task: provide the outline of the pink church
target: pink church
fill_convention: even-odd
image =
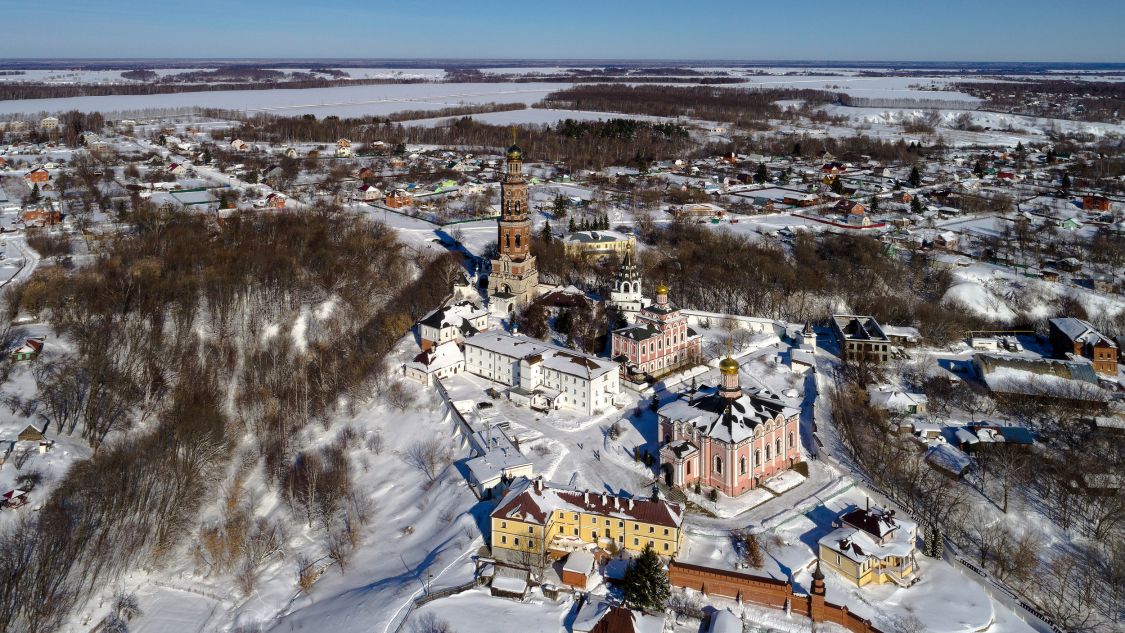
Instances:
[[[698,362],[701,356],[702,336],[689,327],[686,316],[668,300],[669,287],[661,282],[656,288],[656,302],[643,307],[636,316],[636,323],[612,332],[612,358],[623,364],[628,376],[637,381],[647,375],[658,375],[666,374],[686,365]],[[635,285],[639,292],[639,279]]]
[[[764,480],[791,467],[800,460],[799,411],[784,404],[775,394],[764,389],[744,392],[739,383],[739,364],[729,357],[720,362],[721,385],[717,388],[707,386],[685,392],[658,410],[661,438],[661,469],[667,484],[683,488],[693,487],[697,481],[703,488],[714,488],[725,495],[734,497],[758,487]]]

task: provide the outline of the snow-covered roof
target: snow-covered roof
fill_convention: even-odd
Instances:
[[[712,612],[708,632],[709,633],[742,633],[744,629],[743,621],[727,608],[713,613]]]
[[[534,524],[545,525],[554,511],[579,512],[675,528],[679,527],[683,519],[683,506],[664,500],[617,496],[606,493],[572,490],[545,484],[539,479],[532,481],[524,478],[515,482],[490,516],[496,518],[511,519]]]
[[[702,386],[693,394],[689,392],[681,393],[677,399],[661,407],[657,414],[663,419],[690,423],[708,437],[729,443],[736,444],[750,438],[758,426],[780,417],[785,420],[797,415],[799,411],[787,405],[776,395],[765,389],[751,389],[743,388],[742,393],[737,399],[729,399],[720,394],[717,387]]]
[[[473,336],[465,341],[466,347],[474,347],[495,353],[513,359],[525,360],[530,363],[541,363],[549,369],[588,380],[598,378],[608,373],[618,371],[619,367],[617,363],[548,344],[523,336],[515,336],[504,333],[493,333],[489,332]]]
[[[430,373],[460,364],[464,362],[464,356],[458,345],[453,341],[447,341],[421,352],[411,361],[405,364],[406,366],[426,373]]]
[[[926,404],[928,400],[924,394],[909,393],[885,386],[871,388],[869,392],[870,403],[874,406],[883,409],[894,411],[906,411],[913,407]]]
[[[947,472],[960,475],[962,474],[969,468],[971,461],[965,453],[958,449],[946,443],[940,443],[933,446],[928,450],[925,458],[930,464]]]
[[[595,559],[592,553],[587,550],[578,550],[569,554],[563,566],[563,571],[586,575],[592,572]]]

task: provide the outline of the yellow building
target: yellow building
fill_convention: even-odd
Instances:
[[[916,546],[917,536],[917,523],[894,516],[896,512],[878,506],[867,509],[855,509],[841,515],[833,524],[836,529],[819,540],[819,559],[827,566],[859,586],[892,582],[902,586],[908,586],[917,580]]]
[[[683,507],[679,504],[657,499],[627,498],[609,494],[547,487],[541,478],[516,482],[491,514],[491,543],[494,556],[510,558],[526,555],[559,557],[592,544],[611,553],[622,549],[639,553],[649,544],[662,556],[677,556],[682,544]]]
[[[563,239],[564,253],[569,256],[604,257],[614,255],[623,260],[626,254],[635,255],[636,245],[636,237],[611,230],[601,231],[579,231],[568,234]]]

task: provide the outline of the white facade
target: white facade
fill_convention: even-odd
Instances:
[[[523,400],[532,404],[543,403],[552,408],[563,408],[581,411],[589,415],[612,408],[616,397],[620,392],[618,364],[613,362],[545,344],[530,338],[499,333],[486,333],[465,340],[465,367],[467,371],[511,387],[513,400]]]
[[[419,335],[423,348],[452,341],[459,341],[488,329],[488,311],[479,308],[470,301],[465,301],[437,309],[422,319],[419,323]]]

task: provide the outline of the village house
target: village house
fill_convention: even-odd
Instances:
[[[628,609],[624,606],[616,605],[594,595],[589,595],[579,608],[570,630],[574,633],[663,633],[665,625],[665,617],[664,613],[650,614]],[[580,553],[575,551],[571,558]],[[567,564],[572,564],[568,557]],[[592,561],[592,556],[586,555]]]
[[[627,254],[634,254],[636,247],[636,237],[610,230],[601,231],[576,231],[565,236],[562,240],[565,255],[571,256],[582,256],[590,258],[598,258],[612,256],[623,258]]]
[[[859,362],[884,363],[889,360],[890,340],[874,317],[853,315],[832,315],[833,332],[840,347],[842,360]]]
[[[481,309],[468,300],[455,304],[438,308],[421,319],[418,324],[418,332],[421,346],[423,350],[451,341],[459,343],[488,329],[488,311]]]
[[[543,410],[563,408],[580,411],[590,415],[611,409],[620,391],[619,368],[617,363],[540,342],[526,337],[501,333],[482,333],[464,340],[466,370],[482,377],[509,386],[509,399],[516,403]]]
[[[236,139],[231,142],[231,148],[237,151],[247,151],[250,149],[250,145],[240,139]]]
[[[1087,195],[1083,197],[1083,202],[1082,209],[1088,212],[1103,211],[1110,211],[1111,207],[1111,202],[1107,197],[1096,195]]]
[[[1090,360],[1096,373],[1113,377],[1118,374],[1117,361],[1118,351],[1116,343],[1111,339],[1097,331],[1089,322],[1080,319],[1067,317],[1049,319],[1049,338],[1056,356],[1066,358],[1070,355],[1085,358]]]
[[[38,167],[27,172],[24,177],[25,182],[30,186],[34,184],[40,184],[48,182],[50,178],[50,174],[46,168]]]
[[[60,122],[58,118],[53,116],[49,116],[41,119],[39,125],[40,130],[47,132],[55,131],[59,128]]]
[[[613,332],[611,357],[624,365],[627,375],[640,379],[647,375],[662,375],[699,361],[702,354],[702,336],[688,326],[686,316],[668,299],[669,287],[661,282],[656,288],[656,302],[642,307],[635,317],[635,323]],[[622,285],[628,283],[637,295],[640,291],[640,280],[631,282],[623,280]]]
[[[384,193],[378,188],[372,185],[366,184],[361,184],[357,189],[357,198],[362,201],[369,202],[378,201],[384,197]]]
[[[345,139],[339,139],[336,145],[337,145],[335,153],[336,157],[342,158],[351,157],[353,153],[351,140]]]
[[[9,354],[9,359],[13,362],[18,362],[34,360],[41,354],[44,345],[45,339],[41,337],[34,337],[26,339],[24,344],[19,347],[12,350]]]
[[[385,196],[385,205],[390,208],[395,209],[410,206],[414,203],[414,195],[403,189],[396,189]]]
[[[516,564],[529,557],[558,559],[577,551],[595,548],[612,553],[622,550],[638,553],[650,546],[661,556],[672,557],[679,555],[683,539],[682,524],[685,510],[680,504],[656,498],[651,499],[553,487],[540,478],[533,480],[524,479],[515,482],[491,514],[491,546],[494,557]]]
[[[876,506],[865,509],[857,508],[841,514],[833,524],[836,529],[819,540],[818,560],[858,586],[891,582],[901,586],[908,586],[917,580],[917,545],[917,523],[895,516],[895,511]]]
[[[900,390],[887,385],[874,386],[869,389],[869,402],[873,407],[894,413],[906,415],[914,415],[926,413],[928,400],[924,394],[912,393]]]
[[[61,223],[63,216],[59,211],[53,208],[38,208],[25,211],[20,215],[21,219],[25,224],[29,224],[37,226],[53,226]]]
[[[691,203],[681,205],[670,210],[671,214],[677,217],[691,217],[698,218],[723,217],[726,212],[724,208],[718,205],[711,203]]]
[[[660,423],[662,475],[668,485],[685,488],[699,484],[733,497],[757,488],[764,480],[793,466],[800,458],[799,411],[786,405],[774,394],[764,389],[744,390],[739,383],[739,364],[729,356],[720,363],[721,383],[717,388],[703,387],[686,391],[657,411]]]

